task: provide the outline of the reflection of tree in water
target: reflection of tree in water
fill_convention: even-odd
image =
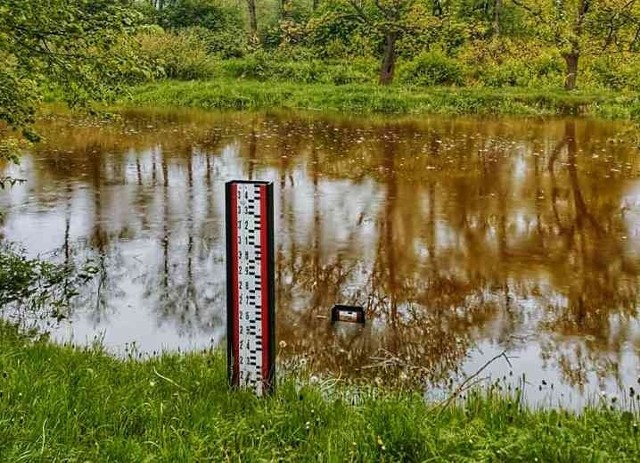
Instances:
[[[563,263],[558,269],[563,273],[553,276],[559,279],[570,275],[570,281],[566,281],[564,295],[566,302],[553,305],[543,326],[554,333],[555,338],[583,338],[584,342],[570,343],[561,351],[557,360],[568,381],[583,385],[585,378],[585,365],[601,374],[614,374],[619,377],[622,364],[623,345],[628,334],[626,325],[637,316],[638,262],[627,256],[624,250],[625,242],[623,238],[627,233],[620,199],[621,195],[614,185],[599,186],[594,181],[587,185],[591,190],[585,192],[578,173],[580,160],[575,121],[566,121],[563,139],[555,147],[549,160],[548,168],[553,184],[552,199],[555,223],[563,246],[556,250],[555,261]],[[548,345],[546,354],[550,356],[550,349],[557,350],[561,340],[556,340]],[[557,168],[563,154],[567,157],[562,169]],[[555,178],[557,169],[565,176],[560,181]]]
[[[162,202],[161,267],[158,272],[147,272],[145,297],[155,300],[156,313],[159,320],[175,322],[184,333],[206,332],[213,326],[221,325],[224,305],[224,282],[212,280],[206,271],[210,260],[220,260],[219,254],[223,248],[215,245],[220,237],[205,230],[206,224],[198,228],[197,223],[208,222],[216,219],[216,210],[210,203],[216,199],[210,194],[205,196],[206,205],[205,214],[214,214],[204,218],[197,207],[196,184],[201,181],[210,188],[211,164],[208,153],[201,153],[205,162],[204,172],[196,171],[194,166],[195,154],[189,150],[182,153],[175,161],[186,164],[186,185],[172,185],[170,179],[173,172],[179,172],[179,166],[168,166],[169,160],[163,154],[161,170],[163,178],[162,189]],[[182,200],[176,204],[172,203],[172,193]],[[186,191],[178,191],[182,187],[186,187]]]
[[[320,249],[321,216],[318,212],[318,180],[320,173],[316,149],[311,148],[310,177],[314,187],[313,202],[313,234],[306,242],[313,243],[311,249],[279,257],[303,264],[288,279],[299,284],[303,290],[312,293],[310,304],[299,314],[287,314],[292,318],[280,328],[280,335],[290,343],[289,351],[312,359],[316,367],[329,371],[360,376],[374,376],[393,383],[404,377],[414,381],[423,377],[438,379],[449,374],[459,366],[472,341],[469,331],[483,322],[494,309],[494,303],[474,300],[472,296],[482,294],[475,284],[446,271],[442,271],[436,255],[435,181],[431,181],[426,189],[428,202],[427,223],[423,226],[418,197],[422,187],[415,184],[403,185],[398,180],[397,158],[404,138],[382,128],[380,149],[371,153],[374,158],[379,154],[379,180],[385,187],[384,198],[376,218],[376,240],[370,243],[375,249],[373,261],[360,262],[358,248],[362,243],[359,234],[366,211],[355,215],[351,223],[341,225],[350,230],[345,251],[331,257],[320,267],[319,262],[327,259]],[[374,335],[365,333],[355,337],[337,338],[318,316],[326,316],[331,305],[337,302],[364,303],[370,320],[374,320]],[[425,249],[429,252],[426,262],[415,254],[417,249]],[[280,296],[285,298],[295,290],[290,287]],[[298,332],[313,333],[313,336],[297,336]],[[287,307],[292,303],[287,299],[281,306]]]
[[[89,153],[85,153],[86,158],[87,182],[91,187],[91,228],[84,240],[72,240],[71,235],[72,204],[74,195],[78,193],[70,179],[65,183],[64,242],[62,247],[65,263],[69,264],[73,260],[80,262],[90,262],[96,271],[93,281],[80,291],[79,297],[72,301],[71,311],[80,308],[85,310],[94,324],[104,322],[123,300],[125,295],[121,288],[121,279],[127,275],[123,267],[124,260],[117,242],[122,233],[108,228],[108,220],[104,216],[105,210],[109,208],[114,200],[110,195],[111,190],[105,183],[104,172],[106,165],[105,159],[97,154],[97,148],[91,146]]]
[[[220,242],[221,237],[207,229],[216,228],[210,223],[219,220],[217,210],[211,202],[218,200],[210,191],[198,198],[197,185],[203,185],[211,189],[211,155],[208,150],[213,148],[210,144],[205,151],[193,152],[191,148],[170,157],[163,153],[160,162],[161,181],[161,227],[159,239],[160,261],[158,271],[144,272],[145,297],[152,302],[159,322],[176,323],[182,333],[204,333],[223,323],[224,305],[224,282],[212,278],[208,271],[212,261],[220,264],[223,247]],[[186,172],[186,181],[182,184],[177,174]],[[195,166],[196,161],[204,163],[203,170]],[[205,204],[203,208],[199,207],[198,199],[203,199]],[[175,184],[171,179],[175,173]]]
[[[91,260],[99,270],[95,279],[75,301],[74,308],[84,310],[95,324],[100,324],[128,302],[124,288],[131,287],[131,282],[145,286],[144,297],[157,311],[159,323],[174,322],[182,333],[209,332],[212,325],[222,324],[223,282],[211,281],[205,271],[212,259],[221,260],[218,244],[220,237],[211,222],[218,220],[218,210],[212,203],[217,200],[212,193],[212,152],[218,150],[224,135],[219,130],[198,128],[200,133],[196,139],[175,137],[175,129],[160,131],[161,136],[153,140],[140,133],[150,122],[134,120],[120,137],[108,134],[104,141],[93,131],[86,132],[91,142],[79,137],[72,151],[60,153],[49,146],[65,145],[73,130],[54,131],[47,144],[40,147],[40,155],[46,153],[45,168],[37,173],[56,182],[64,178],[67,190],[63,252],[67,260],[74,257]],[[71,240],[71,204],[73,196],[82,197],[87,185],[90,193],[91,229],[86,239]],[[154,264],[131,256],[131,242],[150,236],[156,237],[160,269],[152,270]],[[201,173],[208,191],[204,216],[197,211],[194,184],[198,184]],[[171,184],[170,178],[174,173],[179,178],[186,170],[186,180]],[[121,203],[127,191],[132,191],[130,204]],[[207,167],[194,166],[196,160]],[[152,148],[143,148],[147,141]],[[152,127],[159,128],[157,119]],[[130,149],[131,144],[140,149]]]
[[[411,133],[413,128],[387,127],[379,131],[367,130],[368,144],[363,150],[358,142],[345,149],[343,139],[361,140],[362,131],[342,136],[338,148],[332,150],[330,129],[318,135],[325,150],[320,156],[313,145],[304,151],[311,157],[308,176],[313,186],[314,232],[306,249],[291,245],[280,257],[280,268],[291,268],[280,277],[293,283],[279,293],[282,308],[294,305],[295,291],[312,294],[304,311],[281,314],[280,335],[288,341],[290,354],[311,357],[321,369],[345,374],[361,368],[356,374],[388,375],[391,381],[408,370],[427,372],[432,379],[456,369],[474,341],[488,336],[506,348],[516,348],[528,338],[519,334],[541,317],[528,318],[521,301],[536,300],[539,308],[565,297],[569,304],[552,309],[553,320],[540,326],[553,329],[558,335],[545,347],[559,350],[568,337],[586,335],[590,340],[582,350],[592,357],[569,361],[561,354],[555,360],[561,369],[574,364],[582,371],[585,365],[618,364],[597,359],[621,351],[620,339],[612,341],[609,325],[612,314],[627,319],[635,314],[636,269],[617,240],[625,226],[613,212],[623,194],[618,185],[605,185],[600,192],[580,193],[574,155],[569,155],[563,195],[574,194],[573,206],[582,215],[568,231],[557,223],[558,205],[553,172],[544,172],[540,159],[557,157],[551,137],[538,132],[516,145],[498,126],[494,133],[464,137],[459,146],[445,132]],[[369,262],[349,257],[360,255],[357,244],[328,258],[318,241],[323,214],[318,214],[317,193],[318,178],[341,177],[333,162],[350,166],[343,175],[358,179],[362,170],[375,177],[385,192],[376,220],[375,259]],[[364,334],[346,349],[321,318],[335,302],[363,303],[374,320],[374,337]],[[566,269],[566,262],[577,262],[573,254],[591,251],[599,254],[581,257],[580,279],[574,279],[575,268]],[[364,212],[344,226],[358,243],[358,232]],[[606,227],[596,225],[596,216],[586,209],[590,203],[599,203],[599,214],[608,220]],[[593,164],[588,167],[599,177],[611,165]],[[616,232],[604,243],[602,233],[605,229]],[[575,383],[576,374],[566,371],[566,381]],[[588,152],[596,149],[588,139],[583,149]],[[283,203],[289,222],[293,210]],[[528,176],[517,174],[523,162]],[[410,154],[423,152],[426,145],[428,153],[421,157]],[[350,163],[354,158],[363,160],[360,166]],[[451,170],[453,164],[467,173]]]
[[[50,145],[75,147],[75,153],[47,153],[39,173],[44,182],[64,181],[64,185],[87,186],[92,196],[93,228],[85,250],[103,256],[105,305],[121,303],[112,295],[133,272],[160,320],[174,322],[185,332],[203,331],[222,323],[224,280],[211,272],[222,271],[223,238],[220,224],[223,198],[215,196],[216,184],[223,181],[215,170],[219,149],[235,135],[238,163],[247,176],[257,179],[270,175],[276,182],[278,334],[288,345],[282,355],[310,358],[318,369],[336,374],[378,377],[392,382],[404,374],[436,380],[457,370],[476,341],[487,339],[505,348],[519,349],[525,332],[543,336],[544,354],[564,371],[568,382],[580,383],[587,368],[615,373],[630,320],[636,316],[637,263],[620,238],[628,232],[620,206],[624,193],[620,177],[637,171],[636,153],[623,144],[604,144],[611,134],[587,121],[518,122],[438,121],[369,123],[251,115],[203,123],[159,118],[123,124],[126,129],[76,130],[58,130]],[[371,322],[362,334],[335,334],[326,318],[334,303],[364,304]],[[153,244],[155,260],[136,266],[122,253],[128,239]],[[113,206],[124,199],[114,193],[123,189],[132,193],[120,207],[128,208],[124,223],[110,223]],[[535,304],[534,316],[525,313],[524,301]],[[65,254],[79,248],[80,242],[66,245]],[[65,222],[65,237],[69,238],[69,220]],[[342,190],[344,197],[329,196]]]

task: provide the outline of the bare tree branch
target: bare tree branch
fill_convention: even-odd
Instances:
[[[481,373],[493,363],[501,358],[504,358],[509,366],[512,367],[511,363],[507,355],[505,350],[500,353],[489,360],[484,364],[473,374],[467,378],[459,385],[449,398],[440,404],[441,407],[437,415],[438,418],[444,410],[461,394],[466,390],[473,386],[471,385],[477,384],[477,381],[473,382]]]

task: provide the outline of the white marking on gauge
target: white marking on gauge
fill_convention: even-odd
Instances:
[[[256,255],[261,245],[259,229],[260,215],[260,186],[248,184],[238,184],[237,190],[238,262],[239,320],[239,361],[240,381],[241,385],[255,388],[257,394],[262,395],[262,381],[260,381],[262,366],[262,349],[259,343],[262,335],[261,324],[261,305],[262,301],[260,288],[261,282],[261,275],[257,264],[259,260]]]
[[[259,396],[272,389],[274,373],[273,336],[274,321],[273,312],[273,229],[272,185],[264,182],[228,182],[227,187],[227,216],[228,332],[228,353],[230,383],[234,386],[250,388]]]

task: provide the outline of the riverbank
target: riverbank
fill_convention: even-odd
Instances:
[[[226,387],[224,358],[219,352],[173,354],[142,361],[133,354],[123,361],[106,355],[98,346],[82,349],[57,345],[18,333],[15,328],[0,323],[0,461],[151,461],[390,461],[633,461],[640,453],[639,414],[610,410],[604,407],[588,409],[578,415],[556,410],[540,411],[527,409],[504,397],[471,395],[462,403],[441,409],[434,405],[426,405],[418,394],[394,392],[361,393],[355,403],[344,394],[319,384],[301,385],[290,378],[281,383],[275,396],[260,400],[247,393],[229,393]]]
[[[274,110],[283,109],[361,114],[422,115],[431,114],[456,115],[513,115],[538,116],[580,115],[623,120],[640,120],[640,97],[637,93],[595,92],[568,92],[561,90],[537,90],[513,88],[498,89],[482,88],[382,86],[374,84],[357,84],[344,85],[265,82],[224,77],[212,80],[184,82],[174,81],[163,81],[133,88],[127,98],[121,98],[121,104],[128,106],[189,107],[211,110]]]

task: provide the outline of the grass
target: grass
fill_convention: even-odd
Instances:
[[[591,92],[568,92],[548,89],[538,90],[512,88],[504,89],[442,87],[418,87],[398,86],[382,87],[375,84],[356,84],[338,85],[315,83],[264,82],[223,77],[217,79],[190,82],[164,81],[145,85],[132,89],[130,97],[121,101],[124,105],[174,107],[191,107],[209,110],[258,110],[287,109],[370,114],[418,115],[423,114],[445,114],[458,115],[467,114],[490,115],[496,114],[538,116],[561,115],[586,115],[619,119],[640,119],[640,96],[635,93],[597,91]]]
[[[45,338],[24,335],[10,325],[0,323],[0,461],[136,461],[452,461],[608,461],[636,461],[640,451],[637,413],[598,408],[587,409],[579,415],[557,410],[530,410],[508,397],[476,392],[439,413],[435,405],[426,405],[418,393],[363,390],[355,401],[340,387],[305,383],[293,378],[282,379],[275,396],[260,400],[245,392],[229,392],[226,385],[224,359],[220,352],[169,354],[147,360],[114,358],[105,354],[98,345],[83,349],[52,344]]]

